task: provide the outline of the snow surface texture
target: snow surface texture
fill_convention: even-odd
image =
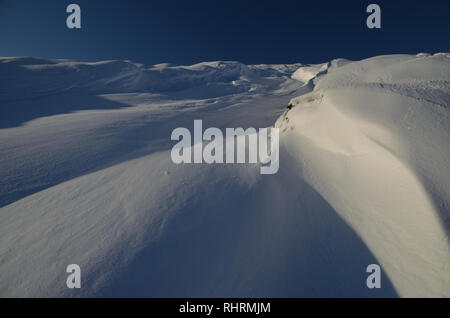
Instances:
[[[320,65],[245,65],[235,62],[208,62],[190,66],[156,65],[149,68],[127,61],[112,61],[93,63],[27,58],[1,58],[0,66],[0,296],[24,297],[137,296],[165,297],[258,296],[356,296],[360,297],[399,296],[450,296],[450,147],[450,54],[431,54],[381,56],[356,62],[339,59]],[[193,128],[193,119],[202,119],[205,127],[266,127],[274,125],[280,128],[280,171],[274,175],[260,175],[258,165],[174,165],[170,159],[171,133],[175,127]],[[382,265],[382,289],[367,289],[365,267],[373,263]],[[82,289],[72,290],[66,287],[66,266],[74,263],[82,267]]]

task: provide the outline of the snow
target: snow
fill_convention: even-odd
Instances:
[[[312,80],[316,80],[322,75],[326,74],[326,73],[344,65],[350,62],[349,60],[341,59],[335,59],[330,62],[319,64],[305,65],[301,65],[291,76],[291,78],[304,83],[307,84]]]
[[[321,64],[308,66],[299,67],[292,75],[292,78],[298,80],[298,81],[306,83],[312,79],[313,79],[320,73],[327,71],[328,67],[328,63],[323,63],[325,64]]]
[[[450,151],[449,146],[450,54],[423,54],[381,56],[355,62],[339,59],[317,65],[246,65],[236,62],[205,62],[190,66],[160,64],[149,67],[123,60],[91,63],[21,57],[0,59],[0,297],[89,297],[94,296],[203,297],[279,297],[343,296],[376,297],[450,296],[450,255],[448,235],[450,228]],[[210,165],[173,164],[170,157],[172,130],[178,127],[193,128],[194,119],[202,119],[206,127],[280,127],[280,171],[274,175],[261,175],[258,164]],[[380,263],[383,272],[381,289],[366,288],[366,266]],[[70,264],[79,264],[82,271],[82,288],[73,290],[66,288],[66,268]]]

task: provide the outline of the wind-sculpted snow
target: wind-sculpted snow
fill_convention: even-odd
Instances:
[[[347,64],[316,80],[314,91],[292,100],[289,108],[276,124],[283,131],[281,139],[287,150],[305,171],[304,179],[318,191],[346,222],[354,229],[377,257],[392,281],[398,293],[403,296],[450,296],[450,256],[448,235],[450,231],[450,150],[448,143],[450,136],[450,54],[437,54],[432,56],[382,56]]]
[[[0,296],[78,297],[83,296],[150,296],[155,297],[230,296],[333,296],[386,297],[405,296],[450,296],[449,205],[449,89],[450,60],[448,54],[383,56],[355,62],[338,59],[317,67],[309,65],[246,65],[236,62],[207,62],[189,66],[161,64],[148,67],[126,61],[88,63],[28,58],[0,58]],[[274,125],[280,128],[280,171],[274,175],[260,175],[258,164],[215,165],[177,165],[171,162],[171,131],[178,127],[192,128],[195,119],[201,119],[208,127],[266,127]],[[66,266],[77,263],[82,269],[82,288],[73,290],[66,287]],[[382,270],[382,289],[367,289],[366,266],[380,263]]]
[[[206,62],[188,66],[175,66],[168,64],[160,64],[149,67],[127,61],[108,61],[92,63],[85,63],[62,60],[43,60],[31,58],[1,58],[0,63],[0,82],[6,84],[0,86],[0,101],[15,101],[28,98],[37,98],[66,93],[87,93],[104,94],[109,93],[156,92],[179,91],[192,88],[213,89],[217,86],[221,89],[220,94],[231,92],[241,92],[249,87],[242,85],[237,85],[235,80],[242,84],[250,78],[279,77],[283,75],[288,77],[296,70],[296,65],[288,66],[280,65],[276,66],[264,65],[247,66],[237,62]]]
[[[321,64],[309,65],[305,65],[298,68],[291,76],[292,78],[305,83],[305,84],[313,80],[317,79],[321,76],[327,73],[350,62],[350,61],[343,59],[335,59],[330,62]]]

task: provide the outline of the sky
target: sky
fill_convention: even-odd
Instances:
[[[345,1],[257,0],[166,0],[162,1],[142,0],[0,0],[0,56],[29,56],[47,58],[65,58],[83,61],[125,59],[150,65],[160,63],[191,64],[203,61],[234,60],[248,64],[271,63],[321,63],[335,58],[360,59],[382,54],[431,52],[450,52],[450,0],[406,1],[402,0],[378,1],[349,0]],[[72,3],[80,4],[81,10],[82,28],[78,30],[66,28],[66,6]],[[372,2],[381,6],[381,29],[369,29],[366,25],[366,6]]]

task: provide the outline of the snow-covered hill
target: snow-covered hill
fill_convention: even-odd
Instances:
[[[87,63],[29,58],[1,58],[0,66],[0,296],[47,296],[67,297],[90,296],[248,296],[450,296],[450,254],[448,234],[450,230],[450,148],[450,53],[382,56],[356,62],[339,59],[318,65],[245,65],[235,62],[206,62],[190,66],[158,65],[147,67],[127,61]],[[258,164],[217,165],[174,165],[170,156],[172,130],[177,127],[192,128],[194,119],[201,119],[207,127],[266,127],[274,125],[280,128],[280,171],[274,175],[260,175]],[[82,289],[73,290],[66,288],[66,266],[79,263],[82,270]],[[380,263],[383,275],[381,289],[367,289],[366,266]]]

